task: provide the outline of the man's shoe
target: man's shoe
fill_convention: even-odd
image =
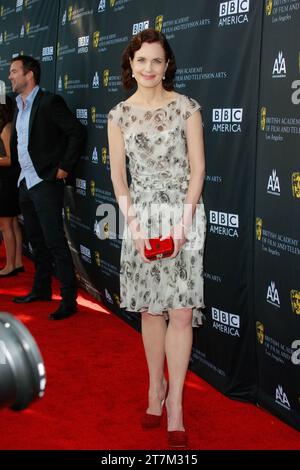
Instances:
[[[12,299],[13,302],[18,303],[29,303],[35,301],[50,301],[52,300],[52,296],[51,293],[40,293],[40,294],[33,291],[23,296],[17,296]]]
[[[17,276],[18,272],[16,269],[13,269],[13,270],[9,272],[4,274],[0,273],[0,278],[4,278],[8,277]]]
[[[73,304],[67,304],[61,303],[61,304],[57,310],[49,315],[49,319],[52,320],[61,320],[67,318],[71,316],[77,312],[77,303]]]

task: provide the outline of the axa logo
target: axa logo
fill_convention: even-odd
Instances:
[[[270,194],[278,196],[280,196],[280,183],[279,178],[277,175],[276,169],[273,169],[271,174],[268,179],[267,188],[267,193]]]
[[[98,13],[103,12],[105,11],[106,7],[106,0],[100,0],[98,6]]]
[[[100,83],[99,76],[98,72],[96,71],[94,76],[93,79],[92,88],[95,89],[99,88],[100,87]]]
[[[98,164],[99,161],[97,148],[95,146],[92,154],[92,163],[97,164]]]
[[[113,304],[113,300],[108,290],[106,288],[105,290],[105,295],[106,299],[109,303]]]
[[[280,300],[278,290],[275,285],[275,281],[271,281],[270,285],[268,286],[267,293],[267,302],[271,304],[276,307],[280,308]]]
[[[283,51],[279,51],[278,55],[274,62],[272,74],[273,79],[274,78],[285,78],[286,76],[287,71],[286,68],[286,62],[282,52]]]
[[[276,400],[275,398],[276,403],[288,410],[290,410],[290,404],[286,394],[284,391],[282,386],[280,385],[278,385],[276,389]]]

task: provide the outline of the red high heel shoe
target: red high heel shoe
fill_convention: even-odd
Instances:
[[[141,425],[143,429],[151,429],[160,427],[162,419],[163,412],[163,408],[165,401],[165,397],[161,402],[161,415],[155,415],[147,413],[144,414],[141,419]],[[165,395],[166,398],[168,388],[168,384],[166,384]]]
[[[188,437],[186,431],[168,431],[168,442],[170,447],[187,447],[188,445]]]
[[[143,429],[151,429],[160,427],[161,421],[162,419],[162,415],[155,415],[146,413],[142,416],[141,421],[141,425]]]
[[[151,429],[159,427],[161,423],[162,419],[162,414],[160,415],[155,415],[147,413],[146,413],[142,416],[141,420],[141,424],[142,428],[147,429]],[[161,410],[163,414],[163,407],[165,400],[164,398],[161,402]]]

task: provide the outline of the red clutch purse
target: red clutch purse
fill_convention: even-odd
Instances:
[[[171,256],[174,250],[174,242],[172,237],[169,237],[163,240],[159,238],[155,238],[149,239],[150,245],[151,245],[151,249],[149,249],[145,248],[145,257],[150,260],[155,260]]]

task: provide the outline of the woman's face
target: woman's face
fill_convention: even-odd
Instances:
[[[165,51],[159,42],[150,43],[144,42],[139,50],[136,51],[134,57],[130,62],[132,70],[138,85],[147,88],[152,88],[160,84],[161,84],[163,77],[167,68],[167,64],[165,58]]]

